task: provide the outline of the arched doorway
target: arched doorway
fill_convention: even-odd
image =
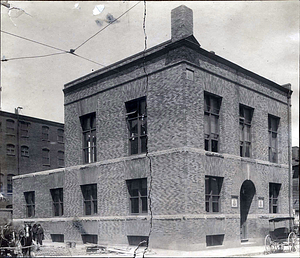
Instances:
[[[241,187],[240,194],[240,228],[241,240],[245,242],[248,238],[247,218],[249,213],[253,198],[256,192],[255,187],[252,181],[250,180],[245,180],[242,185]]]

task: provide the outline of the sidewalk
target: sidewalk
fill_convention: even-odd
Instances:
[[[270,257],[299,257],[299,251],[291,253],[286,250],[285,252],[272,254],[264,255],[265,247],[263,246],[242,246],[235,248],[229,248],[225,249],[221,247],[217,248],[208,249],[200,251],[180,251],[176,250],[156,249],[151,249],[146,252],[145,257],[263,257],[261,256]],[[104,250],[100,250],[93,252],[87,254],[86,249],[87,245],[78,245],[74,248],[68,248],[65,243],[56,243],[48,242],[42,246],[40,251],[35,252],[35,257],[47,257],[51,256],[56,257],[123,257],[134,257],[134,253],[135,247],[120,248],[112,247],[108,247]],[[143,248],[139,248],[136,253],[136,258],[143,257]]]

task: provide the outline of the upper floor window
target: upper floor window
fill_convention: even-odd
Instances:
[[[53,216],[62,216],[63,214],[63,188],[57,188],[55,189],[50,189],[50,191],[52,199],[52,204]]]
[[[87,215],[92,215],[97,213],[98,212],[97,205],[97,184],[90,184],[86,185],[81,185],[81,189],[83,197],[84,205],[84,214]]]
[[[63,143],[64,141],[64,130],[62,129],[58,129],[57,132],[57,140],[59,143]]]
[[[24,194],[26,205],[26,217],[34,217],[35,213],[35,193],[34,191],[30,191],[28,192],[24,192]]]
[[[83,135],[83,147],[84,163],[89,163],[96,162],[96,113],[93,113],[80,117],[82,129]]]
[[[7,155],[11,156],[15,156],[15,145],[11,144],[7,144],[7,146],[6,151]]]
[[[253,109],[240,105],[239,108],[239,119],[240,139],[240,156],[243,157],[251,157],[251,123],[252,119]]]
[[[279,213],[279,206],[278,208],[279,203],[278,201],[280,189],[281,188],[281,184],[275,183],[269,183],[269,213]]]
[[[206,212],[220,212],[220,194],[223,181],[223,178],[221,177],[205,176],[205,196]]]
[[[268,123],[269,141],[269,161],[274,163],[278,162],[278,131],[279,121],[280,119],[271,115],[269,115],[268,118]]]
[[[16,175],[13,174],[8,174],[7,177],[7,193],[12,193],[13,191],[13,184],[12,177]]]
[[[29,127],[30,123],[24,121],[20,121],[20,133],[21,137],[29,137]]]
[[[46,126],[42,126],[42,140],[44,141],[48,141],[49,139],[49,127]]]
[[[147,116],[146,97],[144,97],[139,99],[133,100],[125,103],[126,109],[126,117],[128,129],[129,147],[129,155],[145,153],[147,152]]]
[[[42,164],[45,166],[50,166],[50,150],[45,148],[43,149],[42,150]]]
[[[14,134],[15,132],[15,121],[10,119],[7,119],[6,122],[6,133],[10,134]]]
[[[29,147],[27,146],[21,146],[21,156],[24,157],[29,157]]]
[[[207,93],[205,93],[204,96],[205,101],[204,104],[204,118],[205,150],[207,151],[218,152],[219,150],[219,117],[221,102],[221,97],[214,96]]]
[[[64,161],[64,152],[62,151],[58,151],[58,167],[64,167],[65,166]]]
[[[130,213],[135,214],[139,214],[146,213],[148,212],[147,191],[147,178],[142,178],[144,179],[139,179],[127,180],[127,186],[130,198]]]

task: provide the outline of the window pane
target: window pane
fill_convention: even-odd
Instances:
[[[209,135],[210,133],[209,119],[209,115],[207,114],[205,114],[204,117],[204,130],[205,134]]]
[[[251,110],[247,108],[244,108],[244,112],[245,122],[250,123],[251,121]]]
[[[250,157],[250,144],[251,143],[247,142],[245,148],[245,157]]]
[[[209,96],[206,95],[205,98],[204,110],[206,111],[210,111],[210,100]]]
[[[94,211],[93,209],[95,215],[97,212],[97,201],[93,201],[93,207]]]
[[[132,120],[131,121],[130,119],[129,124],[130,137],[134,137],[138,135],[138,120],[136,119]]]
[[[146,135],[145,137],[141,137],[141,153],[146,153],[147,151],[146,147],[147,149],[147,140]]]
[[[139,199],[137,198],[131,198],[131,213],[139,213]]]
[[[205,177],[205,194],[210,194],[209,179],[209,177]]]
[[[218,141],[213,140],[211,141],[212,145],[212,152],[218,152]]]
[[[92,202],[88,201],[83,202],[85,203],[85,215],[91,215],[91,203]]]
[[[148,210],[147,197],[143,197],[141,198],[142,204],[142,212],[147,212]]]
[[[139,113],[140,116],[144,115],[145,117],[146,113],[146,103],[145,99],[141,99],[143,100],[140,100],[140,106],[139,104],[140,108]]]
[[[209,149],[209,140],[205,139],[205,150],[208,151]]]
[[[219,194],[218,184],[217,179],[212,177],[210,182],[211,184],[211,190],[212,194],[217,195]]]
[[[244,141],[244,125],[240,123],[239,125],[240,137],[240,141]]]
[[[147,120],[145,119],[147,119],[145,116],[144,118],[140,118],[140,131],[141,135],[146,135],[147,133]]]
[[[210,116],[211,122],[211,133],[218,134],[219,129],[218,120],[218,116],[212,115]]]
[[[277,133],[272,133],[271,147],[274,148],[278,147],[277,146]]]
[[[215,212],[219,212],[219,204],[217,202],[213,202],[212,205],[212,211]]]
[[[250,128],[252,128],[248,125],[245,125],[244,130],[245,128],[245,141],[251,142],[250,141],[251,133]]]
[[[206,212],[209,212],[209,202],[206,202],[205,204],[206,206],[205,205]]]
[[[134,139],[130,139],[131,150],[131,154],[138,154],[138,138],[132,138]]]

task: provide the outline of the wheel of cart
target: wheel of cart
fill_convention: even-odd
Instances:
[[[269,253],[283,251],[285,247],[288,247],[288,251],[293,252],[297,251],[296,250],[297,237],[294,231],[294,218],[292,217],[276,217],[278,218],[273,218],[269,220],[269,229],[270,227],[269,233],[265,238],[265,253]]]

